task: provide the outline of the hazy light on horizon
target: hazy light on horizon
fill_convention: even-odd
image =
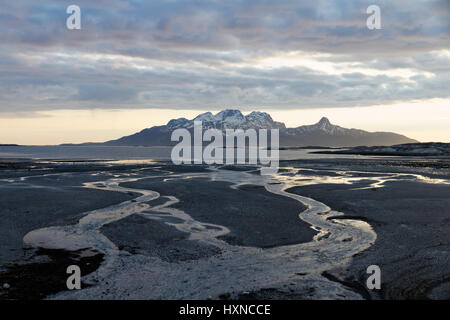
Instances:
[[[206,110],[127,109],[111,110],[97,109],[93,110],[60,110],[42,111],[34,114],[30,117],[18,117],[12,114],[7,117],[0,117],[0,129],[1,143],[13,143],[29,145],[49,145],[65,143],[100,142],[118,138],[135,133],[149,127],[166,124],[169,120],[182,117],[191,119]],[[287,127],[295,127],[318,122],[322,116],[328,117],[332,123],[343,127],[362,129],[368,131],[386,131],[395,132],[423,142],[433,141],[450,142],[450,99],[434,99],[426,101],[401,103],[389,105],[358,108],[326,108],[291,110],[259,110],[268,112],[275,121],[284,122]],[[218,108],[210,111],[214,113],[225,108]]]

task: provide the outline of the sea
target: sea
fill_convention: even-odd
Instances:
[[[7,159],[25,159],[48,160],[144,160],[169,161],[171,158],[172,147],[167,147],[163,146],[159,147],[120,146],[119,146],[0,146],[0,158]],[[317,149],[290,149],[288,150],[280,150],[279,156],[280,160],[310,159],[333,158],[364,158],[364,156],[354,155],[344,155],[322,154],[310,153],[316,151],[320,151]]]

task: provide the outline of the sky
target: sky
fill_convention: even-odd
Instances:
[[[257,110],[269,112],[275,120],[284,122],[290,127],[315,123],[324,115],[340,126],[371,131],[394,131],[422,141],[450,141],[450,0],[318,0],[314,1],[278,0],[167,0],[161,1],[89,0],[30,0],[10,1],[0,0],[0,143],[52,144],[111,140],[180,117],[192,118],[205,111],[215,112],[227,108],[236,108],[246,113]],[[73,3],[81,7],[81,30],[68,30],[66,26],[66,8]],[[381,29],[370,30],[365,23],[370,15],[365,11],[372,4],[381,8]]]

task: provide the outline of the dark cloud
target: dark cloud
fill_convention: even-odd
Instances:
[[[137,95],[137,91],[135,89],[127,87],[122,87],[119,85],[111,86],[113,85],[93,84],[83,84],[79,86],[77,94],[73,96],[73,99],[83,101],[102,101],[107,102],[116,101],[120,102],[133,101]]]
[[[29,1],[4,2],[0,16],[0,103],[0,112],[65,108],[126,108],[158,107],[211,109],[227,105],[245,105],[249,108],[300,108],[369,105],[449,96],[448,85],[450,70],[450,6],[447,0],[416,1],[344,0],[295,1],[289,0],[245,0],[223,1],[199,0],[170,1],[108,0],[95,1],[81,0],[75,1],[82,9],[82,30],[70,31],[65,28],[66,9],[73,1]],[[382,9],[382,30],[368,30],[366,26],[366,8],[374,3]],[[292,51],[300,51],[309,57],[300,64],[277,64],[276,59],[288,59]]]

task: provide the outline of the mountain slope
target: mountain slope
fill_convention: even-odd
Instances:
[[[416,141],[405,136],[389,132],[369,132],[357,129],[348,129],[335,125],[331,124],[327,118],[322,118],[319,122],[313,125],[306,125],[295,128],[288,128],[280,133],[280,145],[287,146],[308,146],[312,145],[319,146],[340,147],[349,146],[347,147],[366,145],[366,146],[383,145],[389,145],[407,143],[415,143]]]
[[[404,143],[416,143],[417,141],[396,133],[384,132],[371,132],[355,129],[348,129],[335,125],[331,124],[327,118],[323,118],[317,123],[313,125],[306,125],[295,128],[288,128],[282,123],[274,121],[268,113],[262,112],[253,112],[245,116],[238,110],[224,110],[214,115],[209,112],[204,113],[191,120],[183,118],[170,120],[167,125],[157,126],[143,130],[135,134],[103,143],[106,145],[147,146],[167,146],[177,144],[170,141],[171,134],[175,129],[184,128],[192,131],[194,126],[194,121],[202,121],[203,129],[208,129],[213,128],[221,130],[230,129],[280,129],[280,146],[325,146],[336,147],[349,146],[347,147],[366,145],[366,146],[403,144]]]

